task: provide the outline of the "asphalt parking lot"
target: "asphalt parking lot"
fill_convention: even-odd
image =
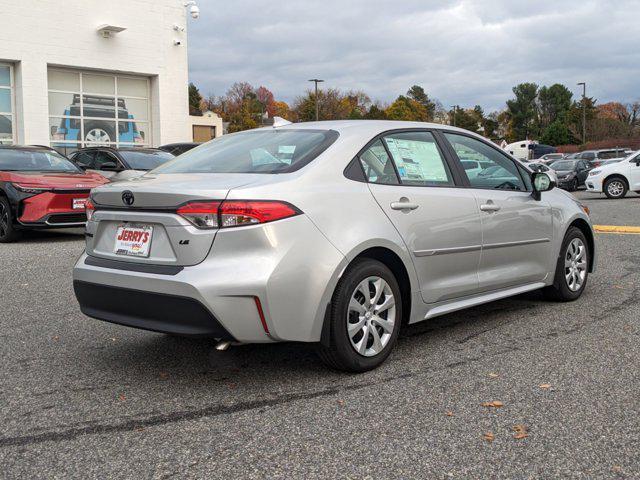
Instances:
[[[234,347],[226,352],[215,352],[212,342],[177,338],[130,329],[88,319],[80,313],[72,292],[71,268],[83,248],[82,232],[30,234],[22,243],[0,245],[0,353],[2,360],[0,403],[0,478],[560,478],[640,478],[640,235],[597,234],[598,263],[583,298],[571,304],[550,304],[534,293],[478,307],[406,329],[389,361],[376,371],[360,375],[347,375],[326,370],[308,346],[291,344]],[[590,207],[595,224],[640,226],[640,195],[614,201],[582,192],[577,195]]]

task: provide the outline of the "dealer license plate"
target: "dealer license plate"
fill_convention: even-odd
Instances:
[[[86,204],[87,198],[75,198],[73,199],[72,200],[72,208],[75,210],[84,209]]]
[[[117,227],[114,252],[119,255],[142,257],[148,257],[152,238],[153,227],[149,225],[121,225]]]

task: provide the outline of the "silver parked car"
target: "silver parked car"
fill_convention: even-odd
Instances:
[[[534,173],[481,136],[453,127],[420,123],[380,121],[337,121],[283,125],[223,136],[186,153],[139,178],[94,188],[87,206],[88,219],[86,249],[73,271],[75,293],[83,312],[91,317],[138,328],[179,335],[209,336],[218,339],[220,349],[234,342],[313,342],[328,365],[348,371],[366,371],[384,362],[397,340],[400,326],[539,288],[555,300],[570,301],[581,296],[594,265],[594,237],[587,210],[573,196],[555,187],[545,173]],[[484,169],[500,167],[500,175],[465,175],[464,161],[475,161]]]

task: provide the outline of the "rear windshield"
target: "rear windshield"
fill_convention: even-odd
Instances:
[[[2,148],[0,151],[0,171],[25,171],[48,172],[66,172],[79,173],[82,171],[70,161],[55,151],[43,150],[36,150],[8,149]]]
[[[271,174],[292,172],[309,163],[330,146],[338,137],[338,133],[332,130],[293,129],[273,130],[253,130],[220,137],[185,153],[173,160],[155,169],[153,173],[260,173]]]
[[[120,150],[119,152],[132,170],[151,170],[161,165],[174,158],[175,156],[171,153],[159,150],[157,151],[144,151]]]

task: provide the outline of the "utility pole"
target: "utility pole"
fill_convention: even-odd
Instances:
[[[583,132],[582,133],[582,142],[584,146],[586,143],[586,82],[580,82],[576,84],[583,87],[582,100],[582,112],[583,116],[582,127]]]
[[[324,82],[324,80],[315,78],[316,79],[311,79],[307,81],[312,82],[314,82],[315,86],[315,118],[317,122],[319,119],[319,115],[318,94],[318,83],[320,83]]]

